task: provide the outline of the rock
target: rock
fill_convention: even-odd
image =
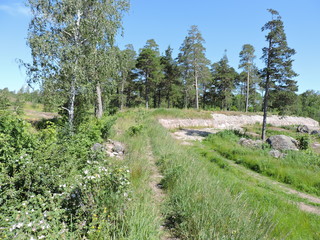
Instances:
[[[118,154],[123,154],[125,150],[123,144],[119,142],[114,142],[114,147],[113,145],[112,151]]]
[[[313,135],[317,135],[320,136],[320,130],[314,130],[309,134]]]
[[[269,153],[272,157],[277,158],[283,158],[287,155],[283,153],[278,150],[273,149],[273,151],[272,149]]]
[[[111,157],[123,158],[124,152],[125,154],[125,149],[124,145],[120,142],[115,141],[110,139],[107,139],[109,140],[105,143],[105,147],[107,155]]]
[[[103,145],[99,143],[95,143],[91,148],[92,151],[100,151],[104,149],[104,146]]]
[[[308,126],[304,125],[299,125],[297,128],[297,132],[304,133],[309,133],[309,129]]]
[[[263,143],[263,141],[261,140],[255,140],[243,138],[242,137],[239,141],[239,144],[246,147],[253,148],[261,148],[261,147]]]
[[[298,141],[291,137],[283,135],[275,135],[270,137],[266,140],[267,144],[268,142],[272,148],[278,150],[298,150],[299,143],[298,142]]]

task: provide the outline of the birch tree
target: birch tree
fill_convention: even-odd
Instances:
[[[89,1],[67,0],[28,0],[27,5],[31,8],[32,17],[29,27],[27,43],[31,49],[32,57],[32,63],[25,63],[29,79],[29,83],[40,83],[40,87],[46,87],[49,93],[57,95],[65,105],[61,107],[68,113],[68,120],[71,133],[73,132],[75,115],[76,101],[79,96],[88,92],[88,88],[96,86],[98,111],[97,117],[102,116],[102,107],[100,83],[104,78],[102,69],[106,66],[102,64],[108,55],[105,54],[113,43],[115,35],[121,26],[121,21],[122,13],[128,9],[128,2],[124,0],[113,1],[109,0],[93,0]]]

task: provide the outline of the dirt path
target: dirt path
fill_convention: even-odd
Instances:
[[[151,174],[150,172],[150,180],[149,185],[153,192],[153,199],[158,210],[158,217],[160,218],[160,222],[162,222],[162,226],[159,226],[161,234],[161,240],[180,240],[177,238],[173,237],[171,231],[166,227],[165,220],[162,215],[160,210],[165,198],[165,193],[162,188],[161,183],[162,178],[163,180],[163,176],[156,165],[156,162],[152,152],[151,143],[150,145],[150,141],[148,138],[147,152],[147,156],[149,161]]]

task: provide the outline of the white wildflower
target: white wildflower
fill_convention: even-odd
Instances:
[[[20,228],[23,227],[24,223],[21,222],[17,224],[16,227],[16,228]]]

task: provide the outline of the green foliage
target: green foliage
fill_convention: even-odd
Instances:
[[[10,106],[9,95],[9,91],[7,91],[3,89],[4,90],[0,90],[0,111],[3,110],[9,109],[7,108]]]
[[[78,134],[62,136],[58,126],[52,122],[47,122],[45,126],[36,133],[30,133],[31,126],[24,121],[8,114],[2,114],[0,121],[0,136],[1,140],[0,177],[0,192],[1,196],[0,205],[1,217],[0,215],[1,238],[12,239],[49,238],[53,239],[58,238],[76,239],[86,237],[91,238],[111,236],[122,234],[120,229],[123,219],[123,215],[120,210],[128,197],[129,171],[126,167],[113,165],[106,157],[104,152],[91,150],[92,145],[108,134],[112,120],[108,118],[100,121],[93,120],[79,126]]]
[[[297,139],[299,142],[299,149],[302,150],[308,150],[310,147],[310,137],[306,135],[307,136],[302,136]]]
[[[262,31],[267,31],[266,40],[268,42],[268,46],[263,48],[263,54],[262,58],[265,62],[266,67],[261,71],[263,79],[262,85],[265,89],[263,110],[264,112],[262,132],[262,139],[265,140],[266,122],[268,106],[270,100],[272,108],[277,109],[282,113],[288,111],[290,105],[293,106],[296,98],[295,92],[298,90],[297,82],[292,79],[298,75],[293,71],[292,66],[293,61],[292,56],[296,53],[295,50],[288,47],[286,36],[283,23],[279,14],[276,10],[268,9],[272,16],[272,20],[268,21],[262,28]]]
[[[320,167],[318,155],[308,151],[304,152],[289,151],[286,157],[280,160],[274,158],[269,155],[269,148],[265,146],[264,149],[250,149],[239,145],[238,143],[240,135],[236,134],[231,131],[223,131],[216,134],[209,135],[205,141],[205,145],[219,153],[221,156],[234,161],[235,163],[240,164],[254,171],[271,177],[283,183],[290,184],[296,188],[302,190],[319,195],[320,192],[317,186],[320,180],[319,174],[320,170]],[[301,148],[305,148],[309,143],[307,135],[303,137]]]
[[[139,124],[140,125],[135,125],[130,127],[127,131],[127,133],[130,137],[131,136],[137,135],[141,133],[143,129],[143,125]]]
[[[211,85],[214,85],[216,89],[211,94],[211,99],[213,99],[218,102],[221,108],[221,109],[230,110],[230,109],[232,105],[232,92],[235,88],[236,80],[238,78],[238,74],[235,70],[234,68],[229,66],[229,62],[226,53],[225,54],[221,60],[213,64],[212,65],[211,74],[212,72],[212,81]]]
[[[163,78],[161,60],[158,46],[154,39],[149,39],[146,44],[140,51],[137,61],[136,67],[140,70],[139,73],[143,82],[144,89],[144,93],[146,108],[150,107],[149,106],[149,101],[151,93],[153,93],[154,101],[153,106],[159,108],[160,104],[157,100],[158,93],[160,90],[160,86]]]
[[[188,34],[185,38],[183,43],[180,48],[180,52],[178,56],[178,61],[181,71],[183,79],[184,97],[185,98],[184,103],[185,108],[192,106],[193,101],[195,103],[194,106],[197,110],[199,107],[199,85],[205,83],[208,78],[210,78],[210,73],[208,67],[210,61],[206,58],[205,54],[206,50],[204,46],[205,41],[203,38],[201,33],[196,25],[192,25],[189,30]]]
[[[21,119],[17,118],[9,113],[5,112],[0,112],[0,138],[4,141],[1,141],[0,146],[1,144],[0,153],[0,160],[6,161],[14,156],[20,154],[22,151],[27,153],[31,152],[33,148],[37,145],[35,138],[30,132],[30,125],[25,121]]]

